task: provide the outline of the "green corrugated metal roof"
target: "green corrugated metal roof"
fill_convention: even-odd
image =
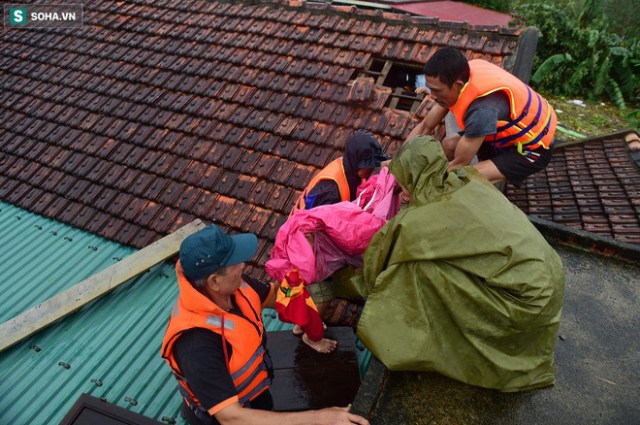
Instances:
[[[5,321],[56,294],[98,271],[115,263],[120,259],[133,253],[135,249],[108,242],[102,238],[55,221],[49,220],[0,201],[0,265],[0,287],[2,294],[0,321]]]
[[[173,264],[163,263],[55,324],[0,353],[0,423],[31,424],[59,423],[81,393],[85,392],[160,421],[162,417],[177,418],[180,399],[176,397],[174,381],[158,353],[167,318],[177,295]],[[0,243],[4,248],[1,255],[3,266],[0,270],[0,289],[3,295],[0,305],[0,317],[4,321],[111,265],[135,250],[0,202]]]
[[[59,423],[81,393],[87,393],[157,420],[172,419],[178,424],[183,423],[178,414],[181,399],[177,393],[174,379],[158,353],[168,316],[178,294],[174,265],[165,261],[73,314],[0,353],[0,424],[42,424]],[[135,250],[0,202],[0,237],[2,266],[0,270],[0,321],[5,321],[118,261]],[[274,310],[266,310],[263,316],[268,331],[290,329],[291,325],[279,323]],[[366,351],[359,351],[361,371],[365,370],[371,355]]]

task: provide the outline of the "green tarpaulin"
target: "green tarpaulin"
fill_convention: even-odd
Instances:
[[[367,301],[358,326],[358,335],[369,349],[391,370],[435,371],[466,383],[506,391],[516,391],[554,384],[553,352],[562,308],[564,277],[560,258],[524,214],[472,168],[447,172],[447,161],[438,142],[428,136],[420,136],[407,143],[390,165],[390,172],[413,194],[410,203],[375,236],[365,254],[362,274],[356,286]]]

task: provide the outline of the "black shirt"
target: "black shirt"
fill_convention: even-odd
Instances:
[[[237,395],[235,386],[227,368],[222,343],[221,335],[206,329],[196,328],[184,332],[176,341],[173,349],[175,359],[188,383],[190,389],[199,400],[203,408],[208,410],[222,402]],[[265,302],[270,290],[270,284],[259,281],[243,274],[243,278],[260,297],[261,302]],[[270,393],[266,390],[249,404],[251,408],[270,410],[273,406]],[[219,424],[212,416],[210,422],[204,422],[200,420],[187,408],[182,408],[183,413],[190,424]],[[227,342],[227,353],[230,358],[232,354],[232,346]]]
[[[341,198],[338,186],[334,181],[328,180],[320,180],[309,192],[305,200],[305,209],[311,209],[317,206],[335,204],[341,202]]]
[[[500,91],[478,98],[472,102],[466,112],[464,117],[465,135],[470,138],[485,136],[495,134],[498,120],[502,120],[506,121],[510,120],[510,108],[508,96],[504,92]]]

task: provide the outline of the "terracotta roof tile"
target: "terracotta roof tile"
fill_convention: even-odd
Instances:
[[[177,210],[170,207],[161,208],[159,213],[155,216],[153,220],[149,225],[150,228],[156,231],[161,234],[167,231],[175,222],[180,214],[180,211]]]
[[[193,186],[183,186],[180,196],[176,204],[177,208],[184,212],[192,212],[203,190]]]
[[[48,210],[51,203],[55,201],[58,197],[53,193],[49,193],[43,191],[37,196],[35,201],[31,203],[28,207],[32,212],[39,214],[45,214]]]
[[[335,128],[332,124],[317,123],[314,127],[312,131],[309,135],[307,140],[315,144],[322,145],[331,145],[333,140],[330,140],[330,136]],[[342,148],[345,146],[343,144]]]
[[[622,132],[607,136],[596,137],[579,144],[556,149],[553,160],[544,173],[539,173],[527,179],[525,188],[508,188],[507,196],[526,212],[539,214],[578,229],[590,231],[613,238],[622,242],[637,243],[635,235],[640,226],[637,207],[633,205],[638,196],[633,196],[640,186],[640,172],[633,166],[621,140],[626,133]],[[621,174],[630,178],[625,183],[616,177]]]
[[[78,210],[77,214],[74,218],[74,222],[77,222],[79,226],[83,228],[87,228],[92,220],[96,217],[99,212],[94,208],[90,206],[84,205]]]
[[[107,223],[113,218],[107,214],[97,211],[91,218],[86,225],[87,230],[93,233],[100,233],[102,228],[106,227]]]
[[[18,205],[24,208],[28,208],[28,205],[25,205],[25,200],[26,196],[30,193],[33,188],[27,184],[20,182],[15,185],[12,191],[6,194],[6,200],[10,203]]]
[[[486,55],[499,64],[514,53],[516,36],[493,29],[482,32],[466,26],[448,26],[433,20],[415,21],[405,16],[301,2],[224,4],[215,3],[137,3],[123,4],[92,2],[85,5],[85,13],[100,24],[70,33],[42,29],[20,34],[4,31],[0,36],[6,47],[0,59],[6,90],[0,96],[8,127],[0,137],[11,133],[16,141],[2,142],[1,197],[31,204],[40,212],[130,245],[143,246],[194,217],[216,222],[233,231],[254,231],[260,236],[260,251],[254,265],[261,266],[267,260],[276,231],[299,192],[318,169],[340,154],[349,135],[360,126],[371,130],[392,153],[417,121],[404,112],[385,109],[389,89],[374,86],[372,78],[351,83],[375,55],[421,63],[432,53],[434,44],[451,42],[468,51]],[[626,209],[635,205],[619,205],[615,196],[606,207],[615,209],[620,220],[630,220]],[[575,208],[596,207],[575,202]],[[626,179],[626,171],[620,171],[616,178]]]
[[[125,222],[124,226],[121,229],[115,236],[117,241],[124,244],[131,244],[133,240],[137,240],[141,236],[145,236],[142,232],[143,229],[139,226],[131,222]],[[140,233],[140,236],[137,235]]]
[[[232,124],[214,121],[210,122],[211,127],[209,131],[206,135],[207,138],[214,141],[222,141],[233,127]]]
[[[238,209],[239,205],[238,201],[228,197],[220,195],[216,199],[214,203],[208,207],[208,213],[207,218],[211,221],[219,223],[226,223],[231,224],[231,219],[227,219],[227,215],[234,211]]]

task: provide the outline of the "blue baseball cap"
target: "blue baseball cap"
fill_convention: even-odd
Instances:
[[[185,238],[181,244],[179,253],[180,261],[183,271],[188,280],[192,282],[209,276],[222,268],[239,264],[251,259],[256,253],[258,244],[257,237],[253,234],[241,234],[230,236],[221,231],[218,226],[211,224]]]

